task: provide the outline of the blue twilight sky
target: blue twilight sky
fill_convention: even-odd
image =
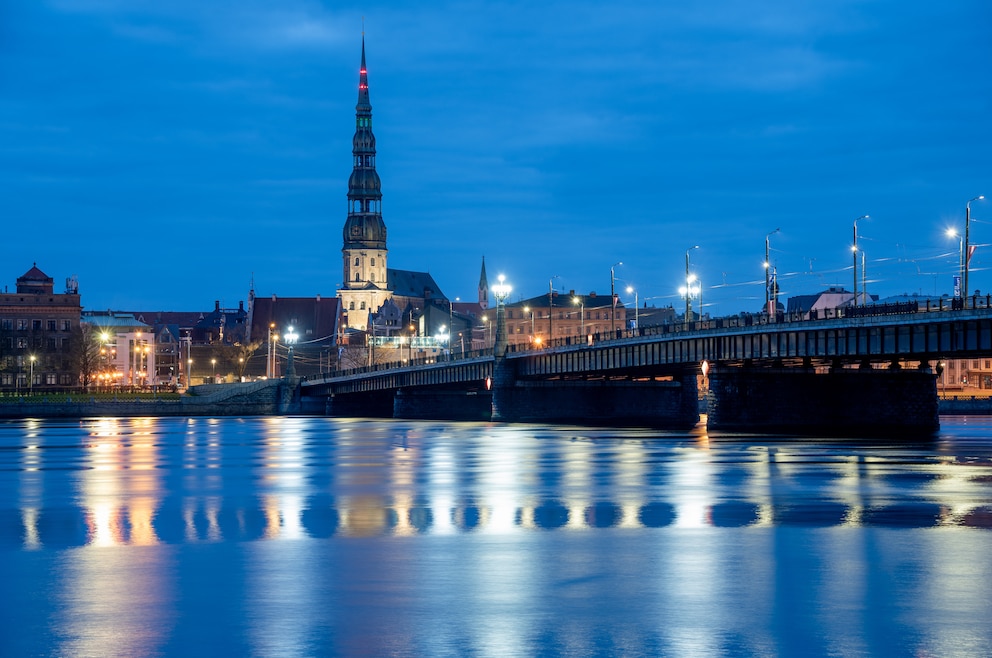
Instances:
[[[193,310],[245,300],[253,276],[258,295],[333,296],[342,276],[341,256],[363,20],[390,267],[430,271],[448,296],[474,301],[483,255],[492,281],[503,271],[514,288],[513,299],[557,289],[608,294],[614,262],[618,288],[634,285],[642,303],[678,306],[687,248],[704,287],[703,304],[714,315],[759,310],[764,298],[762,261],[768,232],[783,297],[853,283],[851,247],[854,219],[869,214],[858,226],[872,294],[950,293],[960,244],[943,233],[949,225],[963,229],[966,201],[992,191],[992,4],[987,0],[770,0],[649,0],[608,4],[583,0],[335,3],[309,0],[1,0],[0,5],[0,286],[9,286],[35,262],[58,283],[76,274],[85,307]],[[992,291],[992,204],[992,200],[972,203],[973,288]]]

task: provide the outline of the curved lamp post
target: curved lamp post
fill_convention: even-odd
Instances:
[[[692,319],[691,302],[691,298],[693,291],[692,285],[696,280],[695,276],[690,274],[690,251],[700,248],[698,244],[686,250],[685,255],[685,285],[681,290],[685,297],[685,308],[684,323],[686,330]]]
[[[970,231],[970,203],[974,201],[983,200],[985,195],[980,195],[966,202],[966,216],[963,259],[964,259],[964,272],[962,293],[965,300],[964,306],[967,307],[967,299],[970,295],[969,288],[970,250],[970,243],[969,239]]]
[[[616,266],[623,266],[623,261],[615,263],[610,269],[611,275],[611,333],[615,334],[615,312],[617,301],[615,290],[615,276],[614,271]]]
[[[634,327],[635,331],[639,328],[638,315],[638,310],[639,304],[638,293],[636,289],[631,286],[627,286],[626,291],[628,295],[632,293],[635,297],[635,323]]]
[[[951,228],[946,231],[946,236],[959,239],[959,252],[958,275],[958,284],[954,296],[959,299],[962,297],[963,270],[964,268],[964,237],[956,231],[956,229]]]
[[[866,214],[854,220],[853,225],[853,243],[852,247],[853,267],[853,303],[856,307],[858,303],[858,246],[858,236],[857,225],[859,220],[871,218]]]
[[[770,318],[774,316],[777,309],[772,309],[771,305],[770,282],[770,236],[780,231],[780,227],[765,235],[765,256],[763,265],[765,272],[765,310]]]

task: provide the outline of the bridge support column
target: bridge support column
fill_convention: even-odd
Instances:
[[[442,390],[427,388],[423,389],[407,388],[397,390],[394,398],[393,417],[408,419],[430,419],[463,421],[482,421],[491,420],[493,395],[486,391]]]
[[[493,420],[517,422],[536,422],[626,426],[635,425],[664,428],[692,428],[699,422],[697,383],[695,374],[687,374],[673,381],[518,381],[508,386],[495,386],[493,393]]]
[[[356,417],[389,418],[393,416],[394,397],[392,390],[330,395],[327,399],[326,408],[326,415],[336,417]]]
[[[707,402],[707,426],[709,431],[717,431],[818,436],[918,438],[933,436],[939,429],[936,377],[929,369],[832,369],[824,374],[808,369],[770,369],[715,367],[709,371],[709,396]]]

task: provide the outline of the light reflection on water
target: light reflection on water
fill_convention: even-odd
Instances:
[[[31,630],[0,640],[0,654],[139,655],[218,652],[259,655],[466,654],[790,655],[804,653],[847,655],[991,655],[992,605],[992,418],[944,418],[942,437],[929,444],[891,445],[834,441],[801,442],[645,430],[312,418],[31,420],[0,423],[0,571],[8,596],[0,609],[6,624]]]

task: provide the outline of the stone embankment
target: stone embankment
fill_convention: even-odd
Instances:
[[[98,416],[121,417],[141,416],[145,417],[166,416],[242,416],[277,415],[298,412],[297,382],[278,379],[258,382],[193,386],[187,393],[178,397],[158,397],[116,400],[84,394],[50,397],[40,397],[7,399],[0,403],[0,418],[77,418]]]

